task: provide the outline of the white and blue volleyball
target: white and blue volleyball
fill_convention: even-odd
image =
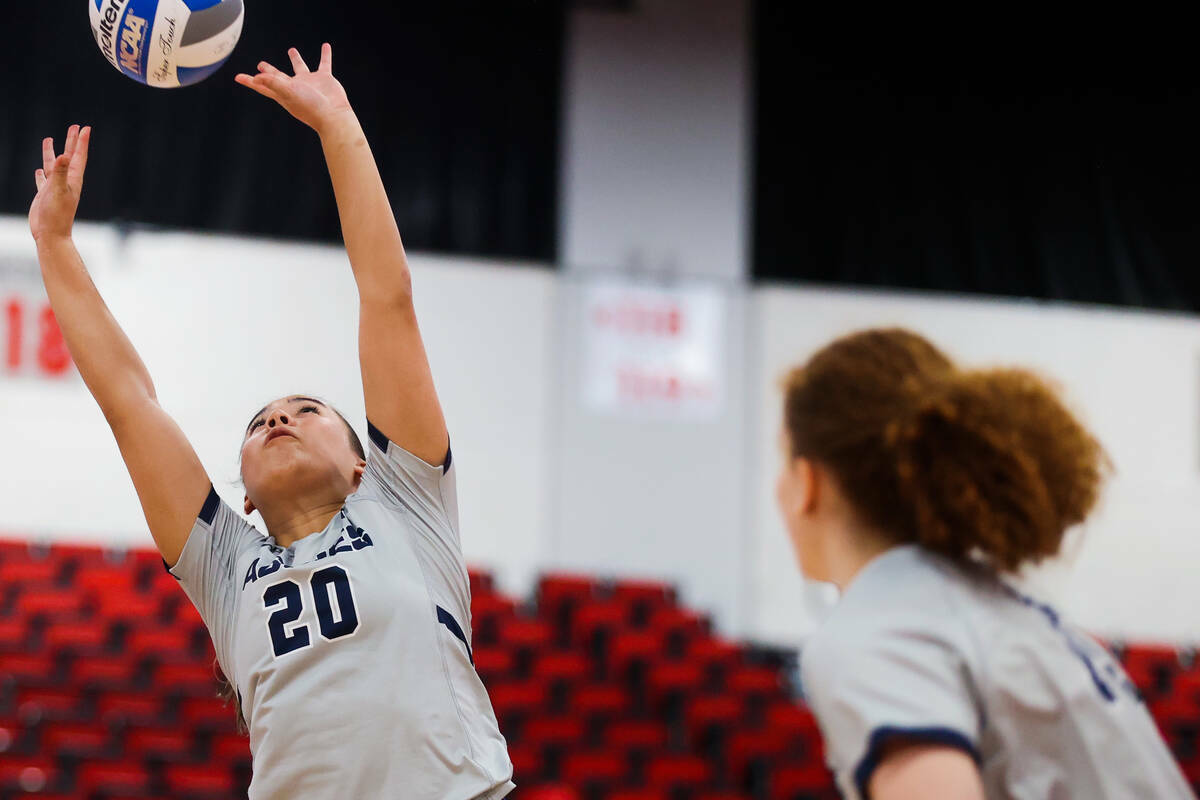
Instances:
[[[217,71],[233,51],[240,37],[244,18],[243,0],[87,0],[94,35],[103,54],[114,67],[127,76],[141,83],[158,88],[173,88],[197,83]]]

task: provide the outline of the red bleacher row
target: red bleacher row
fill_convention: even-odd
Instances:
[[[821,800],[838,796],[823,762],[820,739],[813,717],[794,697],[790,652],[740,646],[713,635],[705,617],[678,605],[673,589],[660,583],[603,581],[586,576],[550,575],[540,581],[535,603],[522,605],[496,591],[488,573],[471,572],[474,656],[510,746],[521,800]],[[0,542],[0,797],[188,798],[198,800],[244,795],[251,774],[247,739],[235,731],[234,711],[218,698],[211,644],[195,610],[152,550],[113,554],[86,547],[29,548],[24,542]],[[1163,648],[1131,647],[1124,651],[1125,668],[1139,685],[1191,780],[1200,783],[1200,668],[1187,668],[1176,652]]]

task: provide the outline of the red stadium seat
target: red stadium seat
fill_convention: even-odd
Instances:
[[[555,785],[534,786],[523,791],[521,795],[522,800],[581,800],[581,795],[574,789],[569,786],[555,784]]]
[[[50,757],[38,755],[36,756],[17,756],[0,758],[0,790],[11,789],[29,793],[37,793],[55,781],[58,771],[54,762]]]
[[[216,761],[225,762],[248,761],[251,757],[248,737],[243,733],[219,733],[213,737],[211,743],[211,755]]]
[[[514,618],[501,621],[499,629],[500,640],[510,647],[536,650],[548,648],[552,642],[552,632],[550,626],[545,622],[539,619]]]
[[[20,618],[0,619],[0,653],[19,653],[25,651],[31,644],[32,631],[27,620]]]
[[[651,666],[648,672],[647,685],[653,699],[661,699],[664,695],[675,693],[694,695],[700,688],[704,679],[703,669],[698,665],[688,662],[663,662]]]
[[[773,770],[771,775],[769,795],[772,800],[794,800],[798,797],[806,797],[824,794],[833,797],[829,790],[833,783],[833,776],[823,765],[818,762],[804,765],[782,765]]]
[[[237,712],[234,704],[217,697],[191,697],[182,701],[179,708],[179,717],[186,724],[207,730],[222,731],[232,731],[236,729],[237,719]]]
[[[788,739],[770,731],[737,730],[730,735],[726,749],[728,766],[735,779],[740,779],[748,766],[755,761],[768,761],[783,755],[788,749]]]
[[[624,788],[609,792],[606,796],[606,800],[668,800],[668,795],[664,790],[656,788],[640,787],[638,788]]]
[[[574,716],[557,716],[553,717],[537,717],[526,720],[522,730],[523,741],[535,746],[557,745],[571,747],[576,747],[583,741],[585,734],[585,725],[583,720]]]
[[[647,779],[652,786],[674,790],[686,788],[697,789],[709,785],[713,778],[713,769],[711,764],[702,757],[690,754],[679,754],[661,755],[652,759],[647,768]]]
[[[165,783],[171,797],[182,797],[199,794],[228,797],[234,793],[234,780],[231,771],[218,765],[207,764],[199,765],[178,764],[170,766],[165,770]]]
[[[201,661],[190,661],[161,663],[154,671],[152,681],[157,690],[165,692],[180,692],[191,695],[211,697],[217,693],[219,686],[213,663],[207,660]]]
[[[99,792],[110,794],[123,792],[144,793],[150,789],[150,779],[148,771],[142,763],[131,761],[115,761],[111,762],[92,760],[81,765],[77,774],[76,789],[80,797]]]
[[[783,691],[782,678],[779,670],[768,667],[752,666],[744,666],[735,671],[728,677],[727,684],[728,689],[736,694],[748,696],[764,696],[781,695]]]
[[[601,631],[611,631],[629,626],[631,619],[631,612],[628,605],[618,602],[597,602],[583,605],[576,610],[570,624],[570,636],[572,641],[582,644],[592,644],[595,634]]]
[[[106,624],[99,620],[73,620],[53,624],[47,628],[43,635],[43,642],[45,647],[57,653],[70,652],[81,654],[96,654],[103,650],[109,639],[109,631]]]
[[[537,598],[539,610],[544,614],[552,616],[565,606],[576,605],[587,602],[598,593],[601,582],[592,576],[569,573],[550,573],[542,576],[538,583]]]
[[[685,652],[686,660],[719,667],[726,669],[732,669],[739,664],[743,656],[743,652],[740,646],[717,637],[698,637],[690,641]]]
[[[58,757],[71,756],[92,756],[103,755],[109,748],[112,738],[111,732],[107,725],[95,722],[77,722],[73,723],[56,723],[48,725],[42,732],[41,751]]]
[[[656,630],[666,635],[674,635],[686,640],[708,634],[709,622],[705,616],[683,608],[664,607],[655,611],[649,618],[648,625],[651,629]]]
[[[617,719],[609,723],[604,729],[603,740],[609,746],[621,752],[636,750],[658,751],[666,747],[669,736],[666,724],[661,719]]]
[[[537,712],[546,704],[548,691],[544,683],[537,681],[529,681],[509,682],[505,681],[489,686],[489,693],[495,713],[502,718],[512,714]]]
[[[533,668],[533,677],[543,680],[552,681],[583,682],[588,676],[591,671],[591,665],[588,659],[580,653],[575,651],[557,652],[545,652],[536,658]]]
[[[158,618],[162,601],[154,595],[127,591],[96,592],[91,595],[94,599],[99,616],[108,621],[120,620],[139,627],[154,623]]]
[[[608,645],[608,664],[614,674],[623,675],[632,663],[645,663],[663,658],[667,651],[667,645],[660,633],[652,630],[615,631]]]
[[[475,648],[474,653],[475,668],[486,684],[509,677],[514,669],[515,660],[511,650],[498,646],[480,645]]]
[[[674,604],[676,597],[674,587],[669,583],[645,580],[625,580],[612,583],[611,593],[614,598],[628,604],[643,604],[649,607],[655,607]]]
[[[19,713],[27,717],[35,717],[57,720],[75,719],[86,710],[86,704],[81,694],[75,690],[64,688],[21,688],[17,695],[17,706]]]
[[[65,620],[82,618],[86,613],[82,596],[73,592],[68,588],[38,588],[21,591],[17,597],[16,608],[19,614],[26,617],[35,616],[45,617],[51,620]]]
[[[543,770],[543,762],[539,748],[519,743],[509,745],[509,754],[514,770],[514,781],[519,782],[535,780],[539,779]]]
[[[594,782],[615,783],[624,781],[628,774],[628,763],[622,755],[609,750],[582,750],[568,753],[563,761],[562,776],[564,781],[573,786],[582,786]]]
[[[63,571],[63,564],[56,560],[48,559],[46,560],[25,560],[0,563],[0,585],[4,586],[21,585],[31,586],[38,585],[48,588],[54,584]]]
[[[132,657],[141,657],[149,655],[160,657],[174,655],[186,655],[192,651],[192,639],[190,631],[174,628],[149,628],[132,630],[125,642],[125,650]]]
[[[741,720],[747,711],[742,699],[734,695],[704,695],[686,700],[685,711],[685,718],[688,729],[694,733],[704,730],[712,726],[722,727],[731,727]]]
[[[133,568],[133,561],[121,564],[101,563],[82,564],[70,579],[70,583],[78,592],[107,593],[111,592],[130,593],[135,591],[136,574]]]
[[[182,761],[188,758],[196,749],[192,732],[186,728],[131,727],[126,732],[124,741],[126,754],[143,758],[151,757],[174,761]]]
[[[108,721],[120,721],[157,723],[168,715],[164,705],[164,698],[158,695],[129,691],[104,693],[97,701],[97,712],[101,719]]]
[[[92,656],[84,658],[75,658],[69,671],[69,680],[74,685],[85,688],[95,688],[113,690],[122,690],[134,688],[133,684],[138,673],[138,663],[122,655],[116,656]]]
[[[42,683],[53,680],[59,671],[58,662],[47,653],[10,653],[0,654],[0,678],[11,677],[19,684]]]
[[[602,716],[615,717],[627,714],[632,709],[632,698],[627,690],[622,685],[607,683],[590,683],[576,687],[571,698],[570,707],[573,712],[585,716]]]

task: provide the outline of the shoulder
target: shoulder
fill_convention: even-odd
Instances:
[[[914,548],[896,548],[865,567],[819,629],[805,640],[801,653],[801,671],[806,683],[827,684],[861,671],[870,671],[936,655],[953,662],[967,660],[972,649],[969,614],[964,613],[974,592],[970,577],[948,562]]]

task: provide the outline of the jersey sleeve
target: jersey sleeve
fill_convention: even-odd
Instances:
[[[944,745],[961,749],[978,761],[978,741],[981,718],[965,666],[954,647],[929,631],[898,628],[847,639],[817,634],[804,646],[801,656],[803,691],[819,722],[829,764],[847,798],[868,798],[868,785],[887,745],[901,740]]]
[[[469,579],[460,542],[455,468],[449,448],[442,465],[431,465],[391,441],[375,426],[368,423],[370,448],[363,480],[365,487],[391,505],[401,507],[415,523],[411,528],[416,534],[413,545],[422,562],[428,588],[441,616],[451,616],[456,622],[450,628],[458,627],[458,636],[470,647],[470,600]]]
[[[232,665],[226,660],[233,632],[237,601],[240,595],[241,580],[237,566],[242,555],[254,551],[262,542],[263,536],[219,498],[215,490],[210,487],[209,495],[193,526],[177,563],[168,570],[180,583],[185,592],[197,609],[210,633],[220,662],[228,676]]]
[[[379,494],[389,501],[403,506],[410,514],[425,523],[430,533],[445,539],[447,544],[456,550],[460,549],[456,489],[456,480],[451,453],[448,447],[443,465],[431,465],[392,442],[377,428],[368,421],[368,430],[370,443],[364,480]]]

